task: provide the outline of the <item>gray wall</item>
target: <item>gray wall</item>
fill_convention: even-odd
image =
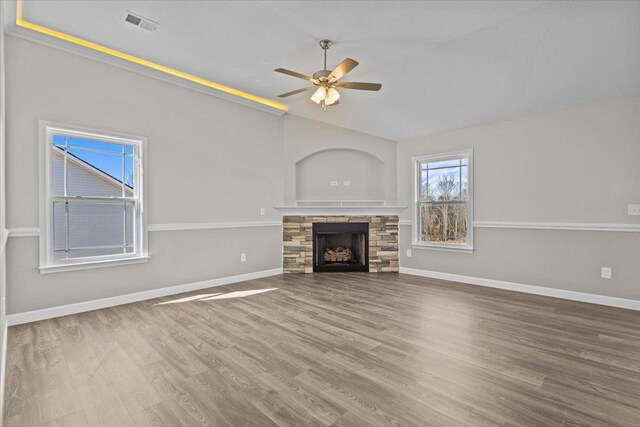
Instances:
[[[59,50],[10,36],[7,40],[7,102],[10,109],[7,131],[8,167],[8,198],[11,203],[7,220],[10,227],[32,227],[38,225],[37,160],[37,120],[42,119],[146,136],[148,144],[149,223],[163,223],[271,220],[278,218],[276,211],[269,208],[266,217],[258,217],[260,207],[269,207],[282,198],[282,156],[283,122],[281,117],[213,97]]]
[[[368,153],[383,164],[375,164],[376,170],[382,170],[384,176],[380,184],[385,200],[396,201],[396,143],[390,140],[343,128],[287,114],[284,118],[284,195],[286,203],[291,203],[296,200],[296,182],[302,182],[296,178],[296,166],[318,153],[324,153],[313,160],[313,167],[303,171],[303,174],[318,169],[322,162],[329,174],[337,174],[337,167],[343,164],[345,150]],[[364,199],[370,196],[377,196],[381,192],[375,192],[362,181],[363,177],[367,177],[370,173],[371,162],[367,161],[353,162],[351,171],[345,173],[340,181],[349,180],[363,191],[359,196],[349,187],[344,187],[341,181],[338,187],[330,187],[330,179],[325,178],[318,184],[306,184],[301,195],[310,198],[315,194],[320,199]],[[308,177],[321,179],[319,175],[313,172]]]
[[[133,293],[142,291],[277,268],[282,265],[281,244],[281,227],[222,229],[154,232],[149,233],[149,247],[150,257],[149,263],[40,275],[36,269],[38,261],[38,249],[37,238],[10,238],[8,249],[8,309],[10,314]],[[242,251],[247,254],[247,262],[241,264],[239,255]]]
[[[283,118],[62,51],[9,36],[6,40],[7,56],[7,101],[9,108],[7,124],[7,228],[38,227],[38,180],[37,121],[41,119],[102,129],[148,136],[148,208],[150,224],[177,223],[203,223],[276,220],[280,217],[272,207],[282,202],[282,162]],[[38,271],[38,237],[11,237],[8,244],[8,313],[16,313],[163,287],[281,267],[281,231],[279,227],[261,228],[149,232],[150,262],[143,264],[42,275]],[[247,262],[240,263],[240,252],[247,253]],[[260,216],[261,207],[266,208],[266,216]]]
[[[441,133],[398,143],[398,198],[411,201],[411,156],[474,148],[474,211],[476,221],[640,224],[640,217],[627,216],[627,204],[640,202],[640,98],[604,103],[502,123]],[[410,226],[404,225],[401,230],[401,266],[420,269],[640,300],[640,233],[577,231],[520,230],[476,228],[474,238],[475,253],[469,254],[413,249],[411,258],[405,256],[411,242]],[[613,267],[613,279],[600,279],[601,266]],[[400,218],[411,219],[411,213],[408,209]]]
[[[324,151],[317,152],[301,160],[296,163],[296,200],[385,200],[385,163],[380,159],[366,152],[347,149],[331,149]]]

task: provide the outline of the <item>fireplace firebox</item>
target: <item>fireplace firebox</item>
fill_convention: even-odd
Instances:
[[[369,271],[369,223],[313,223],[313,272],[326,272]]]

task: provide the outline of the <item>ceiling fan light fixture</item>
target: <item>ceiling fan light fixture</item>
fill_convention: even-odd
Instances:
[[[327,106],[335,105],[339,104],[340,93],[335,88],[372,91],[379,91],[382,85],[378,83],[350,82],[340,82],[339,80],[356,67],[358,62],[350,58],[346,58],[341,62],[332,70],[327,70],[326,60],[327,58],[327,51],[332,43],[328,40],[321,40],[320,45],[324,52],[324,66],[322,70],[317,71],[310,76],[283,68],[277,68],[274,71],[311,82],[313,86],[292,91],[277,96],[283,98],[304,92],[313,90],[314,92],[310,99],[321,107],[325,112]]]
[[[340,94],[339,93],[335,88],[332,87],[328,89],[326,97],[328,101],[326,101],[328,105],[334,104],[340,98]]]
[[[327,93],[326,89],[323,87],[319,87],[310,98],[313,101],[319,105],[321,101],[325,100]]]

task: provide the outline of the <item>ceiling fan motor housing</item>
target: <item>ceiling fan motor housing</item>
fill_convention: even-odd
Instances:
[[[330,76],[331,72],[330,70],[319,70],[313,74],[313,78],[321,81],[326,80],[328,80],[329,74]]]

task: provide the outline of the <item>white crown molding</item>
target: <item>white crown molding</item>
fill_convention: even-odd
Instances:
[[[477,228],[517,229],[546,230],[586,231],[630,232],[640,232],[640,224],[608,223],[587,223],[547,222],[512,222],[490,221],[474,221],[473,226]],[[412,226],[412,220],[400,220],[399,224],[405,226]]]
[[[159,231],[203,230],[208,229],[221,229],[244,228],[267,227],[282,226],[282,221],[250,221],[246,222],[229,222],[207,223],[178,223],[148,224],[148,231],[152,232]],[[38,227],[30,227],[28,228],[11,228],[7,230],[9,237],[39,237],[40,231]]]
[[[68,315],[110,307],[157,298],[188,292],[235,283],[267,277],[282,274],[282,268],[275,268],[277,269],[266,270],[232,276],[161,288],[129,294],[54,307],[7,315],[7,324],[11,326]]]
[[[400,267],[399,271],[400,273],[442,280],[452,281],[466,284],[482,286],[538,295],[602,305],[640,311],[640,300],[635,300],[564,290],[539,286],[528,285],[491,279],[481,278],[419,269]]]
[[[169,231],[192,230],[215,229],[246,228],[282,226],[282,221],[250,221],[248,222],[230,222],[208,223],[185,223],[163,224],[150,224],[148,227],[148,231]]]

